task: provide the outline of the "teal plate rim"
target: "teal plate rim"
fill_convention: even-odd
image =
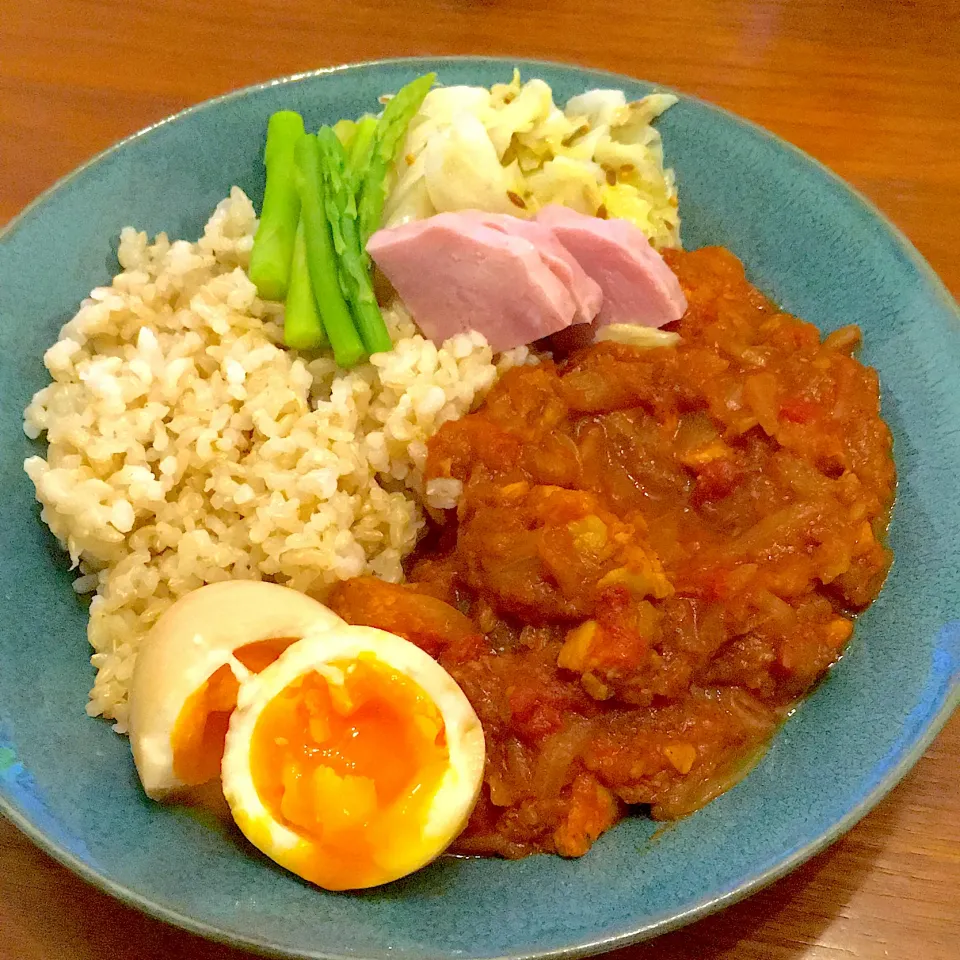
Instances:
[[[585,957],[628,946],[679,929],[746,898],[778,880],[832,844],[877,806],[917,763],[960,704],[960,649],[954,652],[942,704],[906,752],[846,814],[815,839],[789,853],[782,860],[734,888],[703,900],[684,910],[655,916],[631,930],[569,944],[561,948],[510,953],[490,960],[537,960]],[[239,88],[188,107],[151,124],[107,147],[47,187],[0,229],[0,244],[7,240],[50,199],[91,168],[130,145],[147,138],[170,123],[257,92],[331,74],[377,67],[456,64],[500,64],[508,61],[523,69],[552,68],[583,70],[609,78],[615,84],[631,83],[640,78],[574,63],[531,58],[461,55],[388,58],[351,62],[291,74]],[[0,792],[0,813],[48,855],[95,887],[128,906],[206,939],[273,957],[319,960],[357,960],[356,955],[325,950],[288,950],[254,937],[240,936],[164,906],[126,886],[110,880],[61,845],[21,812]],[[891,219],[860,192],[823,163],[758,124],[699,97],[656,82],[656,88],[722,116],[814,166],[834,187],[853,199],[888,232],[903,257],[908,260],[960,325],[960,307],[935,271]]]

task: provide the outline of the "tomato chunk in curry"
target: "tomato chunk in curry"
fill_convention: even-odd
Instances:
[[[853,631],[853,616],[877,595],[892,558],[883,543],[895,486],[890,434],[879,414],[878,376],[851,356],[860,332],[848,326],[822,340],[814,327],[782,312],[748,283],[738,260],[722,249],[667,254],[690,302],[675,346],[653,350],[600,342],[556,363],[548,359],[507,372],[475,413],[445,425],[430,442],[426,478],[454,478],[463,484],[458,510],[434,518],[433,529],[414,553],[404,586],[363,579],[342,583],[329,602],[348,621],[376,625],[405,636],[435,656],[464,689],[483,723],[489,753],[482,797],[455,850],[515,858],[542,851],[577,857],[636,803],[661,820],[681,817],[714,798],[748,771],[792,706],[840,656]]]

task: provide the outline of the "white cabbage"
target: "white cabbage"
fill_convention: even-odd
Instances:
[[[495,108],[501,107],[508,103],[521,92],[522,86],[521,75],[519,69],[515,68],[510,82],[506,84],[494,84],[490,89],[492,106]]]
[[[430,198],[424,175],[425,155],[422,151],[410,165],[402,158],[398,166],[400,174],[387,196],[382,220],[386,226],[395,226],[415,220],[425,219],[437,212]]]
[[[430,140],[423,151],[426,189],[437,213],[472,208],[488,211],[508,213],[515,209],[507,194],[515,185],[508,169],[504,168],[482,122],[472,114],[462,113],[455,116],[451,124]]]
[[[679,246],[679,220],[673,171],[664,168],[660,135],[650,123],[677,100],[659,93],[628,104],[622,90],[593,90],[571,98],[562,110],[554,103],[551,88],[539,78],[522,83],[516,70],[510,82],[486,88],[463,86],[432,89],[411,124],[390,181],[384,219],[388,227],[441,212],[471,208],[529,216],[548,203],[558,203],[588,214],[621,217],[637,224],[657,248]]]
[[[606,167],[616,170],[624,166],[647,170],[656,171],[658,177],[663,178],[663,173],[659,158],[649,145],[627,144],[612,139],[608,133],[603,133],[595,142],[593,153],[593,159],[598,163]]]
[[[528,132],[518,138],[532,147],[541,146],[556,152],[564,150],[564,142],[573,136],[577,131],[577,125],[571,122],[561,110],[554,105],[551,100],[551,108],[547,115]]]
[[[626,97],[622,91],[597,89],[571,98],[567,103],[564,109],[565,115],[572,120],[582,119],[589,123],[591,127],[602,126],[610,126],[619,113],[626,105]]]
[[[653,94],[629,104],[612,125],[616,139],[628,143],[641,143],[645,135],[652,130],[651,125],[652,121],[677,102],[676,96],[665,94]]]
[[[429,138],[446,127],[460,114],[470,114],[483,120],[490,114],[491,93],[483,87],[455,86],[453,87],[435,87],[429,92],[419,110],[409,126],[405,146],[405,154],[419,155]]]
[[[596,213],[602,202],[600,183],[603,176],[602,168],[591,161],[580,161],[564,156],[558,156],[543,164],[540,170],[527,175],[527,184],[539,207],[555,204],[568,207],[591,216]]]
[[[513,136],[528,133],[550,116],[554,108],[551,88],[542,80],[534,79],[525,84],[520,91],[511,101],[492,113],[490,120],[486,124],[487,133],[500,158],[504,156]]]
[[[602,190],[601,197],[602,203],[606,210],[608,217],[629,220],[635,222],[648,222],[651,218],[652,206],[649,200],[643,196],[634,188],[626,184],[619,184],[613,185],[605,185]]]

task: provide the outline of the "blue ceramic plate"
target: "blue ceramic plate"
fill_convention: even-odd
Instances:
[[[956,705],[960,618],[960,506],[955,492],[960,469],[960,321],[956,304],[908,242],[829,171],[765,132],[700,101],[684,97],[660,122],[669,162],[678,172],[685,245],[723,244],[745,260],[750,278],[784,307],[828,331],[853,321],[866,333],[862,358],[882,375],[884,415],[894,431],[900,486],[891,539],[897,562],[882,595],[862,619],[846,656],[780,733],[764,761],[744,782],[701,811],[657,836],[649,820],[631,819],[607,834],[579,861],[540,856],[517,862],[445,859],[409,879],[361,896],[316,891],[257,855],[234,832],[146,801],[137,783],[126,742],[83,712],[92,677],[85,637],[85,611],[72,594],[65,559],[43,526],[20,463],[38,449],[21,434],[21,410],[47,378],[40,357],[85,294],[115,271],[116,234],[124,224],[195,238],[216,203],[237,183],[259,204],[263,186],[260,156],[267,116],[282,107],[300,110],[310,126],[359,114],[418,73],[435,69],[444,83],[488,84],[508,78],[515,61],[455,59],[383,62],[309,74],[244,90],[196,107],[122,142],[55,186],[8,227],[0,243],[0,809],[53,856],[120,899],[202,934],[283,956],[387,958],[575,956],[600,951],[678,927],[760,888],[817,852],[863,816],[911,767]],[[567,66],[528,62],[523,73],[549,81],[559,102],[588,88],[615,86],[636,98],[653,90],[651,84]]]

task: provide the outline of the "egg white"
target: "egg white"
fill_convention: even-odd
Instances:
[[[287,649],[273,664],[241,684],[237,708],[231,717],[222,764],[222,789],[239,828],[255,846],[276,862],[295,873],[304,855],[315,850],[314,843],[275,819],[258,795],[250,764],[251,739],[262,712],[283,690],[305,675],[317,671],[332,685],[343,684],[343,670],[331,662],[349,662],[370,655],[414,681],[434,703],[445,724],[449,761],[434,795],[425,811],[419,841],[411,844],[404,857],[393,864],[393,872],[375,883],[385,883],[415,871],[436,858],[464,828],[476,802],[483,779],[485,752],[483,730],[472,706],[452,677],[430,656],[410,642],[380,629],[342,624],[305,637]]]
[[[324,605],[297,591],[274,584],[257,581],[231,580],[203,586],[179,599],[160,618],[143,641],[137,655],[130,692],[129,732],[135,764],[146,794],[153,799],[163,799],[187,787],[175,774],[171,735],[186,701],[225,663],[242,684],[251,673],[234,655],[236,649],[263,640],[319,634],[344,622]]]

